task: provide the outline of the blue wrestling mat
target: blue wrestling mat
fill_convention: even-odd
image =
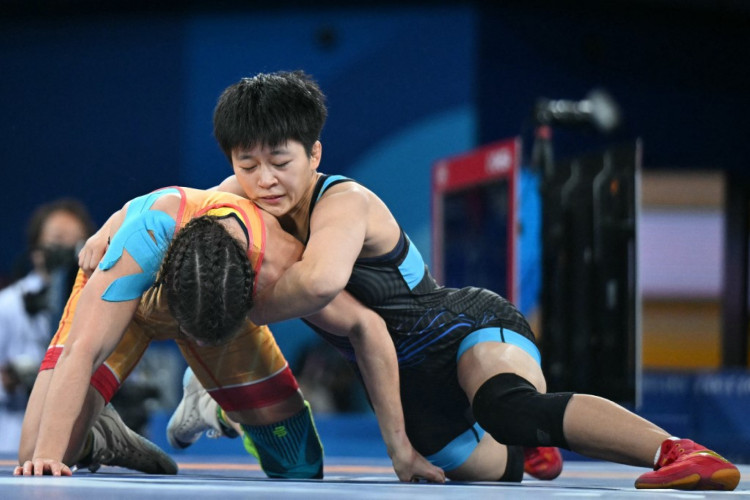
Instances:
[[[72,478],[22,478],[11,476],[16,457],[0,455],[0,499],[78,499],[82,498],[123,500],[216,498],[271,499],[343,499],[372,500],[395,499],[419,500],[498,499],[518,500],[572,498],[631,499],[667,499],[750,498],[750,465],[738,465],[743,478],[734,492],[692,492],[669,490],[634,490],[634,480],[647,469],[582,459],[579,455],[564,452],[565,466],[561,476],[553,481],[539,481],[527,476],[521,484],[450,482],[443,485],[399,483],[393,471],[374,418],[371,414],[336,416],[316,415],[316,422],[326,453],[324,480],[273,480],[266,478],[255,460],[244,452],[241,440],[203,438],[186,450],[172,450],[166,441],[165,430],[169,414],[155,414],[150,426],[150,439],[172,455],[181,469],[177,476],[149,476],[118,468],[102,467],[95,475],[85,470],[76,472]],[[677,434],[692,438],[719,451],[736,463],[749,464],[750,433],[750,373],[742,371],[721,373],[649,374],[645,377],[643,415]]]
[[[96,473],[78,471],[71,477],[51,477],[25,478],[12,476],[13,459],[0,460],[4,473],[0,475],[0,495],[5,499],[34,499],[77,500],[83,498],[124,500],[213,498],[274,499],[352,499],[363,500],[406,499],[410,500],[503,499],[518,500],[572,498],[599,498],[610,500],[657,497],[661,499],[750,498],[750,466],[740,466],[743,478],[735,492],[690,492],[670,490],[635,491],[633,481],[645,469],[592,461],[574,461],[566,463],[563,473],[555,481],[538,481],[527,477],[519,484],[452,482],[444,484],[411,484],[398,482],[388,460],[352,457],[327,459],[325,480],[268,480],[251,458],[187,455],[180,455],[178,461],[181,470],[177,476],[152,476],[130,472],[123,469],[103,467]]]

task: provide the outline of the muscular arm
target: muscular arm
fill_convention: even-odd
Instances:
[[[137,300],[122,302],[107,302],[100,298],[107,286],[117,277],[140,271],[137,265],[129,256],[125,255],[109,272],[96,271],[82,290],[68,340],[53,372],[42,406],[40,424],[32,459],[24,465],[22,474],[41,474],[47,471],[51,472],[60,471],[75,423],[82,408],[92,374],[114,349],[121,338],[138,304]]]
[[[311,235],[301,259],[286,270],[281,278],[258,294],[258,304],[249,315],[256,324],[265,324],[313,314],[331,302],[344,288],[350,277],[354,264],[364,245],[369,205],[366,194],[357,187],[341,192],[335,192],[326,196],[317,204],[310,221]]]
[[[392,460],[397,475],[401,481],[410,481],[416,478],[423,478],[433,482],[445,482],[444,472],[431,464],[414,450],[406,434],[399,387],[399,372],[395,348],[382,318],[362,305],[347,293],[343,291],[330,304],[319,312],[306,318],[317,326],[331,333],[348,337],[354,348],[359,369],[361,373],[385,443],[387,451]]]
[[[15,474],[31,475],[71,473],[62,462],[71,459],[66,453],[73,453],[78,444],[70,441],[82,410],[92,375],[118,345],[138,306],[141,294],[152,282],[144,278],[136,283],[119,281],[124,277],[131,278],[135,275],[153,276],[157,270],[149,268],[160,263],[160,253],[150,253],[144,246],[129,247],[128,239],[139,231],[147,231],[150,237],[156,241],[172,230],[170,225],[162,222],[169,216],[149,225],[148,217],[140,218],[135,210],[129,227],[121,226],[123,217],[114,215],[107,224],[113,235],[111,254],[106,255],[107,265],[96,268],[89,280],[81,290],[68,337],[57,364],[48,378],[48,384],[37,394],[37,387],[32,393],[32,398],[39,398],[33,406],[38,429],[25,445],[33,450],[31,459],[15,470]],[[180,202],[173,196],[164,196],[152,204],[156,208],[169,211]],[[134,259],[130,252],[133,247],[140,260]],[[128,204],[119,214],[123,214],[134,205]]]

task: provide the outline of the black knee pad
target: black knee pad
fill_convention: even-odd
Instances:
[[[499,480],[501,482],[522,482],[524,471],[524,457],[523,448],[519,446],[507,446],[507,460],[505,472]]]
[[[472,405],[474,415],[480,426],[492,435],[495,440],[504,444],[530,447],[541,446],[553,446],[569,449],[563,430],[563,416],[572,393],[540,394],[529,381],[515,374],[503,373],[494,376],[486,381],[476,393]]]

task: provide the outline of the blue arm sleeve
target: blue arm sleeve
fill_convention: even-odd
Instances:
[[[104,300],[114,302],[131,300],[140,297],[154,282],[165,252],[174,233],[175,223],[171,216],[161,211],[148,209],[155,199],[149,195],[132,201],[124,222],[110,242],[110,246],[99,265],[100,269],[105,271],[113,267],[126,249],[143,271],[139,273],[120,277],[111,283],[102,296]]]

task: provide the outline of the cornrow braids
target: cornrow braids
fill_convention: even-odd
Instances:
[[[202,216],[192,220],[172,239],[161,268],[159,280],[164,287],[170,311],[182,329],[194,339],[209,345],[216,345],[230,340],[240,329],[252,304],[254,273],[243,245],[229,233],[215,216]]]

